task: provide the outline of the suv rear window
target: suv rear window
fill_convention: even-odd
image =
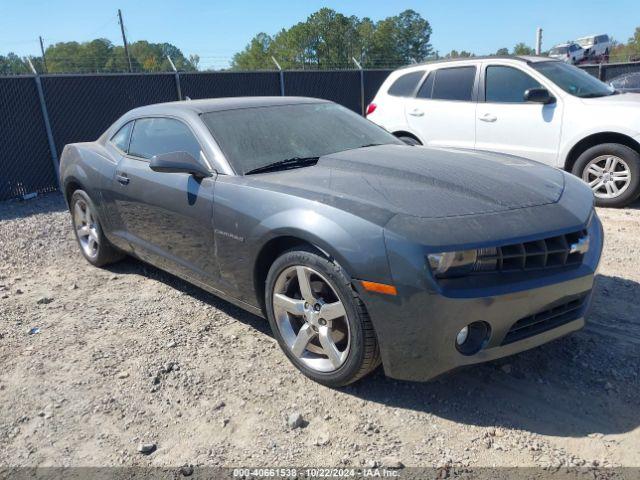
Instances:
[[[392,84],[388,90],[389,95],[405,97],[413,96],[418,83],[424,74],[424,71],[416,71],[401,76]]]
[[[466,67],[443,68],[436,71],[431,99],[462,101],[471,101],[475,81],[476,71],[476,66],[464,66]]]

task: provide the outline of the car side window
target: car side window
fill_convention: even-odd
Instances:
[[[431,99],[461,101],[471,101],[475,82],[476,70],[476,66],[463,66],[465,67],[442,68],[435,71],[434,84]]]
[[[174,119],[166,118],[143,118],[135,121],[129,147],[129,154],[140,158],[149,159],[156,155],[177,152],[186,152],[192,155],[194,159],[199,160],[201,148],[199,143],[189,128],[182,122]]]
[[[435,72],[430,72],[420,88],[417,94],[418,98],[428,99],[432,99],[433,86],[434,84]]]
[[[423,71],[416,71],[401,76],[392,84],[388,90],[389,95],[405,97],[413,96],[418,84],[425,72]]]
[[[119,129],[115,134],[111,137],[110,142],[114,145],[121,151],[127,153],[129,145],[129,142],[134,121],[130,121]]]
[[[525,103],[524,94],[526,90],[533,88],[540,88],[541,86],[537,81],[527,74],[516,68],[505,66],[487,66],[485,73],[485,98],[486,102],[501,103]]]

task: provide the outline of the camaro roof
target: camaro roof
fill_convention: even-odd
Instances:
[[[262,97],[234,97],[207,99],[178,101],[155,104],[141,107],[134,110],[136,115],[167,113],[177,113],[194,112],[199,114],[216,111],[249,108],[272,106],[314,103],[325,103],[327,100],[305,97],[295,97],[266,96]]]

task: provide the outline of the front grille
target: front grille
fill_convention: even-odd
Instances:
[[[583,309],[589,294],[582,294],[565,303],[527,317],[518,320],[510,329],[503,340],[501,345],[505,345],[533,336],[560,326],[576,319],[583,313]]]
[[[568,234],[527,242],[496,247],[479,249],[473,273],[482,274],[493,272],[506,272],[529,271],[557,267],[576,266],[582,263],[584,254],[580,252],[571,252],[571,245],[577,244],[581,239],[587,238],[587,230],[582,230]]]

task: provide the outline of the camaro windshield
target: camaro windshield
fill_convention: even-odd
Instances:
[[[545,61],[531,63],[532,67],[557,85],[562,89],[572,95],[582,98],[591,98],[611,95],[615,93],[614,89],[582,70],[576,67],[561,62],[553,61]]]
[[[219,111],[202,114],[202,118],[237,173],[243,174],[284,160],[312,158],[351,149],[367,146],[383,144],[403,144],[399,140],[376,125],[345,108],[331,103],[308,103],[304,104],[281,105]]]

